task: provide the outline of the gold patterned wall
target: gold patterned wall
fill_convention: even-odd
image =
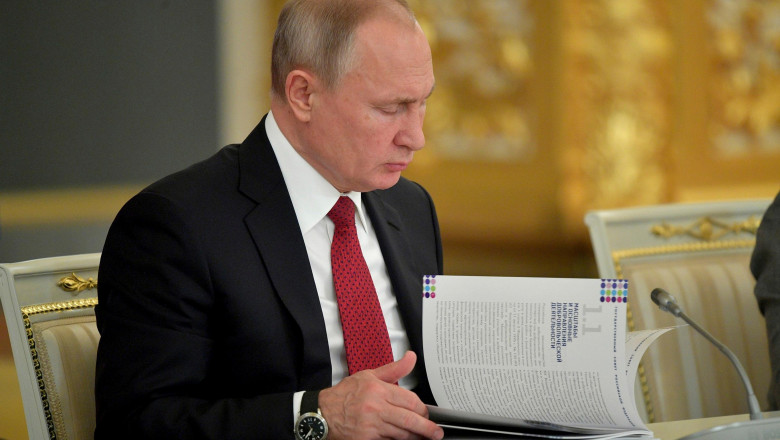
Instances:
[[[561,208],[567,219],[567,229],[573,233],[582,229],[582,214],[591,207],[608,208],[630,205],[654,204],[668,200],[669,188],[665,173],[669,165],[666,161],[672,128],[673,40],[669,3],[657,1],[600,1],[567,2],[563,11],[564,37],[561,48],[565,58],[563,81],[566,98],[560,111],[566,136],[563,140],[561,162],[563,169]]]
[[[684,200],[716,198],[722,195],[737,197],[772,194],[780,187],[780,75],[780,4],[777,0],[755,1],[700,0],[695,2],[680,2],[685,9],[673,16],[679,48],[676,57],[679,97],[675,110],[678,121],[674,139],[675,195]],[[697,17],[693,22],[687,17]]]
[[[442,0],[415,1],[413,6],[435,54],[436,77],[437,83],[436,98],[430,101],[428,117],[426,121],[426,135],[436,139],[430,148],[436,157],[461,160],[515,161],[524,159],[533,154],[536,144],[532,127],[536,127],[537,117],[533,103],[533,84],[534,64],[531,55],[535,25],[527,0],[485,2]]]
[[[500,243],[532,240],[539,235],[548,236],[558,229],[553,215],[557,210],[559,172],[555,164],[557,153],[551,148],[560,136],[559,121],[551,115],[559,96],[556,64],[560,62],[559,55],[552,50],[554,42],[540,37],[559,24],[554,22],[558,5],[554,2],[525,1],[411,0],[411,4],[431,42],[437,86],[433,96],[429,101],[425,127],[427,148],[417,155],[408,176],[423,183],[434,195],[450,240],[481,243]]]
[[[484,1],[412,0],[412,5],[432,44],[437,85],[426,119],[427,149],[420,153],[408,175],[424,184],[435,195],[446,240],[459,246],[538,248],[588,244],[582,217],[590,209],[684,201],[773,196],[780,188],[780,0],[630,0],[498,0]]]
[[[709,131],[716,154],[724,157],[747,156],[756,153],[780,151],[780,4],[773,2],[747,0],[743,1],[716,1],[707,5],[706,16],[709,64],[712,74],[709,80]]]

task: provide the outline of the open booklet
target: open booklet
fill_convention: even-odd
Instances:
[[[639,360],[650,344],[670,328],[625,334],[628,280],[446,276],[424,276],[423,283],[423,336],[427,375],[438,406],[429,406],[430,418],[444,427],[500,434],[517,434],[529,438],[590,439],[628,438],[652,438],[652,434],[640,419],[634,397],[634,383]]]

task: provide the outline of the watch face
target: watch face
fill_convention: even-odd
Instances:
[[[327,427],[322,418],[317,415],[313,414],[311,415],[305,415],[299,419],[297,426],[297,435],[299,439],[306,440],[319,440],[324,439],[327,433]]]

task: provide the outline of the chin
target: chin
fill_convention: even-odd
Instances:
[[[391,177],[389,175],[388,177],[380,180],[374,185],[375,189],[382,190],[390,188],[397,184],[401,177],[400,172]]]

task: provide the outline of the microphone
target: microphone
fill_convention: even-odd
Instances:
[[[668,312],[672,314],[676,317],[680,317],[682,311],[676,302],[676,299],[670,294],[661,288],[655,288],[651,293],[651,298],[654,303],[659,306],[662,311]]]
[[[758,402],[749,379],[743,367],[736,356],[724,345],[685,314],[677,303],[675,298],[662,288],[654,288],[651,293],[651,300],[662,310],[682,319],[713,344],[723,353],[727,356],[736,369],[747,392],[748,404],[751,420],[763,419]]]

